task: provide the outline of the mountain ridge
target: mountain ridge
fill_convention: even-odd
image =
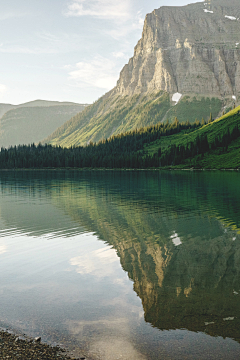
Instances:
[[[121,72],[116,91],[125,94],[133,94],[141,91],[163,90],[173,94],[177,92],[186,94],[191,93],[208,95],[213,94],[220,96],[232,96],[236,90],[239,95],[240,89],[234,78],[234,69],[230,62],[234,59],[236,51],[239,59],[238,47],[239,43],[240,21],[236,19],[240,14],[240,4],[230,0],[223,8],[221,1],[215,0],[208,3],[198,3],[180,7],[163,6],[146,16],[142,36],[135,48],[134,55],[125,66]],[[210,83],[211,87],[206,86],[205,79]],[[230,19],[233,12],[236,21]],[[238,68],[236,76],[240,76]],[[228,62],[227,56],[231,57]]]
[[[177,116],[181,121],[189,121],[193,123],[197,118],[201,121],[202,116],[206,122],[211,114],[215,118],[221,115],[223,111],[240,104],[240,84],[238,80],[240,73],[240,4],[234,0],[230,0],[226,3],[221,0],[209,0],[205,3],[201,2],[180,7],[165,6],[146,15],[142,36],[135,47],[133,56],[123,68],[116,86],[92,105],[71,119],[43,141],[51,144],[64,146],[83,145],[144,126],[152,125],[168,120],[172,123]]]
[[[45,137],[52,133],[57,128],[63,124],[72,116],[82,111],[87,106],[84,104],[78,104],[76,103],[41,100],[33,101],[17,105],[5,104],[0,104],[0,147],[7,147],[22,144],[38,143]]]

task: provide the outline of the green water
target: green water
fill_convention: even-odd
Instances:
[[[77,354],[83,352],[88,359],[144,359],[235,359],[240,357],[240,176],[237,172],[204,172],[112,171],[40,171],[12,172],[0,172],[0,269],[1,273],[0,290],[0,325],[33,336],[42,336],[43,341],[62,344]]]

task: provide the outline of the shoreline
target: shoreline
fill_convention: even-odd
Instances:
[[[16,172],[19,171],[222,171],[233,171],[237,172],[240,171],[240,168],[223,168],[219,169],[215,168],[179,168],[175,167],[157,168],[78,168],[69,167],[65,168],[20,168],[4,169],[0,169],[0,173],[2,170],[3,172],[10,171]]]
[[[35,360],[39,359],[46,360],[87,360],[84,355],[80,355],[74,356],[70,351],[65,348],[58,345],[52,345],[42,342],[41,341],[41,337],[32,338],[32,337],[7,329],[0,327],[0,359],[22,359]]]

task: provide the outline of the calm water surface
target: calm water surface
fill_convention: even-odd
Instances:
[[[122,360],[171,359],[240,359],[240,174],[235,172],[164,172],[150,171],[104,172],[52,171],[22,172],[0,172],[0,326],[11,328],[31,336],[41,336],[44,342],[63,344],[76,354],[81,351],[88,359]]]

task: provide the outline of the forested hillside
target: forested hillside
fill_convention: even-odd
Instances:
[[[198,118],[207,120],[211,111],[215,118],[221,109],[222,105],[221,99],[213,98],[199,98],[187,96],[182,99],[177,105],[173,106],[170,96],[167,92],[162,91],[149,94],[140,94],[132,96],[116,96],[112,98],[105,96],[79,114],[78,114],[56,130],[53,134],[42,141],[54,145],[59,145],[65,147],[78,146],[85,145],[91,141],[97,142],[103,139],[139,128],[164,122],[169,121],[170,123],[174,122],[175,117],[178,117],[180,122],[188,120],[191,124]]]
[[[211,114],[207,123],[196,121],[193,125],[188,121],[180,123],[176,117],[174,123],[158,124],[114,136],[97,143],[91,143],[85,147],[78,147],[64,148],[59,146],[45,145],[16,146],[9,149],[2,148],[0,154],[0,168],[59,168],[63,167],[72,168],[167,168],[214,168],[218,169],[225,168],[240,168],[240,106],[213,122]]]

